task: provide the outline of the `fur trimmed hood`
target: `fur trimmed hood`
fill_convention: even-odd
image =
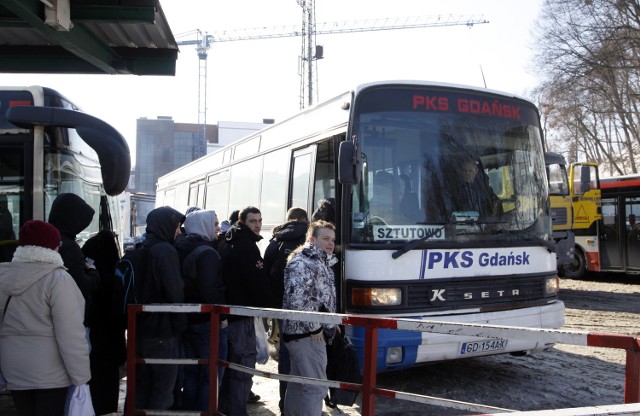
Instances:
[[[40,263],[48,263],[60,265],[62,266],[64,263],[60,255],[57,251],[38,246],[18,246],[13,257],[12,262],[29,263],[39,262]]]
[[[61,257],[56,251],[37,246],[18,246],[15,252],[11,263],[0,263],[0,291],[12,296],[21,294],[34,284],[57,269],[66,270]]]

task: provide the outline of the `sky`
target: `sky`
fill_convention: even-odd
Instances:
[[[353,22],[357,20],[417,16],[452,16],[457,20],[472,17],[490,22],[469,28],[465,26],[439,27],[324,35],[317,35],[316,43],[324,47],[324,58],[317,62],[319,101],[329,99],[361,83],[378,80],[416,79],[473,85],[525,96],[538,82],[532,64],[533,46],[532,29],[543,0],[512,1],[507,0],[316,0],[316,22]],[[207,70],[207,124],[214,124],[220,121],[262,122],[266,117],[281,121],[299,112],[300,78],[298,68],[302,42],[300,37],[214,43],[209,50]],[[136,120],[143,117],[171,116],[178,123],[198,123],[198,58],[194,46],[183,45],[180,49],[175,76],[1,74],[1,85],[42,85],[56,89],[89,113],[111,124],[128,140],[134,163]],[[227,29],[285,26],[302,26],[302,10],[295,0],[159,0],[177,41],[195,39],[194,30],[199,29],[212,35]]]

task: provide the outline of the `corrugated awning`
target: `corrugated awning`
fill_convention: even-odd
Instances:
[[[158,0],[0,0],[0,73],[60,73],[97,74],[169,75],[175,75],[178,47]]]

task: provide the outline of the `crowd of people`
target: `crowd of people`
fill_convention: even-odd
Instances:
[[[11,262],[0,264],[0,370],[12,395],[19,415],[64,415],[76,388],[89,384],[95,415],[115,413],[118,409],[120,370],[126,359],[125,331],[111,308],[116,266],[120,254],[114,234],[107,230],[101,231],[79,246],[75,236],[90,225],[95,212],[83,199],[73,194],[60,194],[53,203],[48,221],[28,220],[19,230],[19,246]],[[260,209],[252,206],[233,212],[229,219],[220,222],[215,210],[191,208],[184,214],[170,207],[159,207],[148,213],[145,238],[140,245],[147,251],[144,272],[136,283],[137,301],[142,304],[163,303],[226,304],[255,307],[283,308],[299,311],[336,312],[336,293],[333,266],[337,261],[335,255],[335,211],[332,200],[322,200],[309,220],[306,210],[298,207],[289,209],[285,223],[275,228],[263,259],[257,244],[261,239],[262,219]],[[218,339],[219,358],[251,368],[256,367],[256,338],[254,318],[236,315],[220,316],[219,333],[211,337],[209,314],[143,313],[138,316],[136,339],[137,356],[148,358],[209,358],[210,339]],[[144,364],[137,371],[135,397],[127,397],[140,409],[208,411],[211,384],[208,365]],[[327,356],[325,346],[341,331],[337,326],[283,319],[277,325],[280,336],[279,373],[326,379]],[[260,398],[251,392],[252,378],[250,374],[221,366],[218,375],[220,411],[229,415],[248,415],[247,404]],[[328,388],[281,381],[279,407],[283,415],[320,415]]]

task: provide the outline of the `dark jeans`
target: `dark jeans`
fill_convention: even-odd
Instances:
[[[174,399],[174,387],[176,383],[178,369],[178,365],[156,364],[143,364],[138,366],[136,385],[136,408],[141,409],[146,409],[167,410],[172,406]],[[179,358],[179,343],[177,338],[144,338],[142,337],[137,340],[137,352],[138,356],[146,358]]]
[[[291,365],[289,351],[284,340],[283,335],[284,321],[279,319],[279,350],[278,373],[281,374],[290,374],[291,370]],[[287,388],[287,381],[279,381],[279,387],[280,397],[279,406],[281,413],[284,413],[284,404],[285,396]]]
[[[68,387],[61,387],[63,388],[23,390],[12,390],[11,392],[18,416],[64,416],[65,403],[67,395]]]
[[[255,368],[256,362],[256,338],[253,317],[244,317],[237,320],[229,322],[228,331],[228,361],[248,367]],[[248,416],[247,409],[247,402],[252,385],[252,375],[227,368],[224,375],[222,385],[220,390],[221,408],[222,412],[230,416]]]
[[[193,410],[208,411],[210,383],[209,370],[208,366],[202,365],[185,365],[184,370],[183,408],[186,410]],[[209,344],[210,338],[210,322],[195,324],[189,326],[183,335],[183,343],[184,353],[186,358],[209,358],[210,350]],[[227,336],[228,328],[220,329],[218,338],[219,358],[223,360],[227,360]],[[220,366],[218,370],[218,382],[221,382],[224,371],[224,367]]]

